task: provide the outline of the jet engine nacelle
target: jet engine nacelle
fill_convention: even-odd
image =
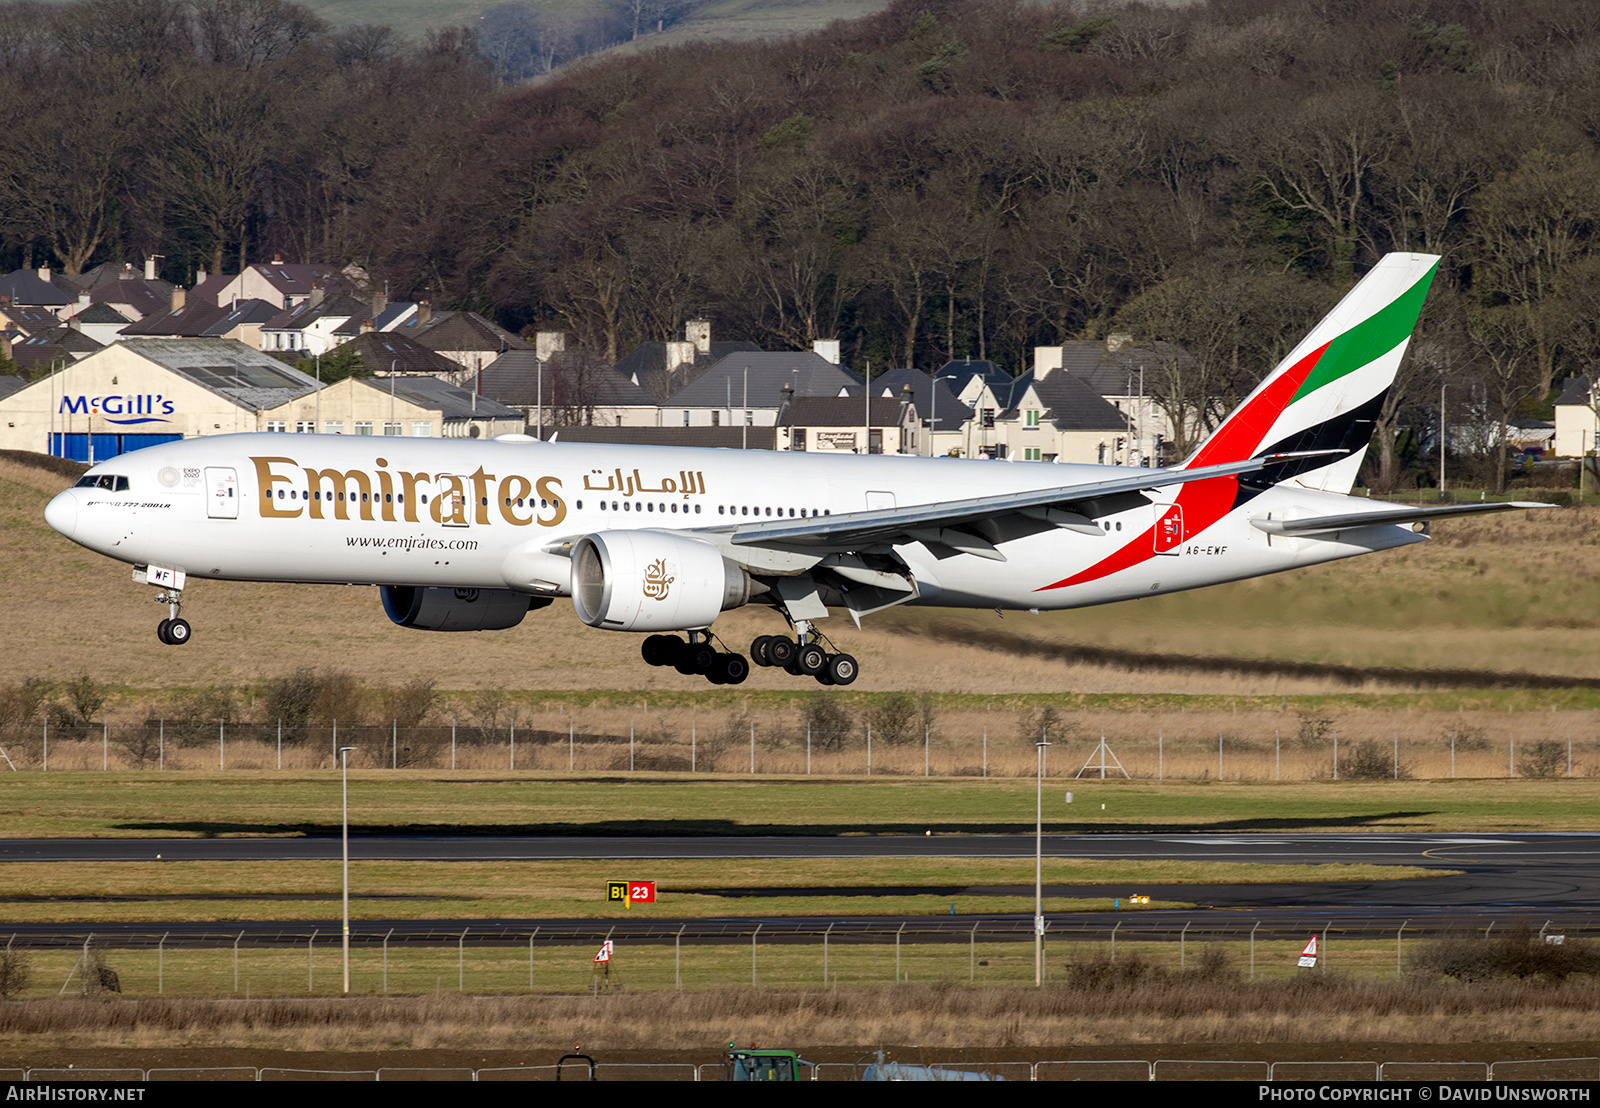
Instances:
[[[749,599],[752,585],[745,569],[725,559],[716,547],[701,540],[663,531],[606,531],[584,536],[573,547],[571,589],[575,611],[583,622],[597,628],[622,631],[699,630],[710,626],[720,612],[745,605]]]
[[[393,622],[403,627],[437,631],[470,631],[507,629],[518,625],[530,609],[547,605],[552,601],[505,589],[448,588],[411,586],[379,586],[385,612]]]

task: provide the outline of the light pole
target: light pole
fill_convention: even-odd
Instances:
[[[950,379],[957,379],[959,375],[950,374],[932,377],[930,388],[930,413],[928,439],[928,457],[935,457],[934,438],[937,427],[936,405],[937,401],[937,385],[939,381]]]
[[[1046,740],[1046,732],[1041,731],[1041,739],[1037,744],[1036,825],[1036,900],[1034,925],[1035,939],[1035,987],[1042,987],[1044,919],[1042,904],[1042,783],[1045,765],[1046,749],[1050,744]]]
[[[348,823],[348,753],[355,748],[347,746],[339,748],[342,770],[342,859],[343,881],[342,913],[343,933],[342,951],[343,969],[343,993],[348,994],[350,990],[350,933]]]
[[[1445,489],[1446,422],[1445,407],[1445,397],[1447,384],[1441,383],[1439,467],[1439,496],[1442,501]]]

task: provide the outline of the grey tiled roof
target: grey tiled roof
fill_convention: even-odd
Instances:
[[[655,402],[638,386],[592,356],[576,350],[558,352],[546,362],[541,379],[536,352],[530,348],[505,352],[482,371],[481,385],[482,393],[508,404],[526,408],[541,404],[548,409],[574,405],[589,407],[655,407]]]
[[[0,297],[8,297],[13,304],[22,305],[62,306],[72,303],[74,299],[43,279],[32,269],[19,269],[0,277]]]
[[[973,415],[972,409],[965,404],[951,391],[950,382],[940,380],[936,381],[924,372],[911,368],[901,368],[887,371],[871,381],[871,390],[875,396],[888,395],[895,399],[899,399],[905,385],[912,385],[912,398],[917,407],[919,419],[925,422],[936,417],[938,426],[931,429],[939,431],[958,431]],[[957,388],[965,382],[956,381]]]
[[[859,395],[852,397],[816,396],[795,398],[781,413],[778,422],[780,426],[823,427],[862,427],[866,416],[862,399]],[[874,396],[871,400],[871,425],[875,427],[898,426],[904,417],[903,406],[899,399]]]
[[[359,335],[336,349],[353,348],[371,372],[387,374],[392,370],[401,374],[458,375],[466,372],[461,365],[423,346],[408,336],[395,332],[375,331]]]
[[[568,442],[722,448],[739,449],[742,445],[749,449],[771,450],[775,448],[775,428],[755,426],[749,427],[614,427],[580,426],[544,427],[544,439]]]
[[[733,353],[718,361],[695,380],[672,396],[669,406],[687,408],[724,408],[730,404],[737,408],[779,408],[784,401],[783,388],[792,384],[795,396],[834,396],[852,386],[859,388],[861,381],[814,352],[771,352],[754,351]],[[746,379],[748,383],[748,404],[745,389]]]
[[[356,382],[387,394],[392,390],[395,396],[417,405],[439,411],[443,420],[506,419],[523,420],[523,413],[484,396],[474,397],[471,391],[432,376],[356,377]]]

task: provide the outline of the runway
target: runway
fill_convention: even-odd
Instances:
[[[1410,834],[1404,833],[1236,835],[1159,834],[1047,835],[1043,847],[1046,856],[1118,860],[1212,861],[1287,864],[1357,863],[1451,869],[1453,875],[1396,881],[1298,882],[1244,885],[1130,882],[1127,887],[1049,885],[1047,896],[1090,897],[1141,895],[1232,911],[1267,911],[1277,915],[1401,916],[1461,913],[1556,913],[1568,918],[1600,913],[1600,834]],[[349,842],[352,860],[472,861],[589,860],[617,863],[672,859],[930,858],[947,857],[1032,859],[1033,836],[939,836],[652,837],[535,837],[357,836]],[[341,846],[338,837],[278,838],[60,839],[10,840],[0,843],[0,862],[51,863],[135,861],[337,861]],[[975,888],[955,884],[917,891],[951,896],[1032,893],[1031,865],[1019,864],[1016,884]],[[900,890],[835,888],[828,894],[872,896]],[[720,890],[734,916],[746,890]],[[604,877],[649,878],[635,866]]]

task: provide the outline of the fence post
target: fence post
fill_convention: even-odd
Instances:
[[[1186,968],[1186,933],[1192,922],[1187,920],[1180,934],[1180,971]]]
[[[456,747],[457,743],[456,726],[456,719],[452,715],[451,722],[451,768],[454,772],[456,768]]]
[[[761,929],[762,925],[758,923],[752,935],[752,989],[759,988],[757,972],[757,963],[756,959],[757,945],[757,938]]]
[[[540,927],[537,924],[529,938],[529,990],[532,991],[534,987],[534,940]]]
[[[697,721],[692,717],[691,724],[691,773],[697,772]]]
[[[225,721],[219,719],[219,770],[225,770]]]
[[[754,722],[752,719],[750,726],[750,769],[749,771],[752,776],[755,774],[755,745]]]
[[[397,719],[392,719],[392,769],[397,769]]]
[[[978,927],[978,922],[974,922],[973,926],[969,935],[969,985],[975,984],[975,938]]]
[[[103,772],[108,771],[109,735],[109,724],[107,718],[103,718]]]
[[[901,936],[906,925],[902,922],[896,933],[895,950],[895,981],[897,985],[901,982]]]
[[[277,770],[281,771],[282,739],[282,720],[280,715],[277,722]]]
[[[866,734],[867,776],[871,777],[871,755],[872,751],[871,742],[871,727],[870,722],[866,725]]]
[[[164,718],[159,721],[158,740],[158,770],[164,771]]]
[[[387,955],[389,939],[393,932],[393,928],[390,928],[383,941],[383,950],[382,959],[383,971],[382,975],[383,983],[383,992],[387,995],[388,957]]]
[[[685,924],[681,924],[675,937],[675,986],[678,990],[682,990],[681,969],[681,937],[686,926]]]
[[[987,727],[985,723],[983,730],[982,749],[982,777],[986,779],[987,775]]]
[[[631,773],[634,769],[634,748],[635,744],[634,727],[634,721],[630,719],[630,759],[629,770]]]
[[[834,923],[830,923],[824,934],[823,952],[824,956],[823,963],[823,983],[826,988],[829,980],[829,939]]]
[[[313,947],[315,935],[319,932],[315,927],[308,941],[308,995],[314,991],[313,958]]]
[[[1253,927],[1250,936],[1250,980],[1254,981],[1255,953],[1255,944],[1256,932],[1259,928],[1261,922],[1258,920]]]
[[[46,719],[43,724],[43,765],[42,772],[48,772],[48,720]]]
[[[806,734],[806,755],[807,775],[810,775],[812,771],[812,749],[811,724],[808,720]],[[1569,777],[1570,775],[1570,736],[1569,738]]]
[[[569,773],[573,771],[575,753],[574,744],[575,740],[574,736],[575,728],[574,718],[569,715]]]
[[[169,933],[164,933],[158,944],[158,995],[164,994],[164,944]]]
[[[509,746],[509,769],[514,772],[515,766],[515,751],[514,720],[508,724]]]
[[[464,992],[464,941],[469,929],[465,927],[458,941],[458,992]]]
[[[1407,919],[1402,924],[1397,932],[1396,973],[1397,979],[1402,976],[1402,963],[1401,944],[1404,930],[1410,921]]]
[[[929,725],[925,723],[924,762],[924,774],[925,778],[929,776],[929,748],[930,742]]]
[[[1123,921],[1119,920],[1114,926],[1110,940],[1110,961],[1113,966],[1115,963],[1115,944],[1118,931]]]
[[[234,945],[234,986],[233,990],[235,994],[238,992],[238,979],[239,975],[238,958],[238,954],[239,944],[242,940],[244,933],[242,930],[236,938]]]

